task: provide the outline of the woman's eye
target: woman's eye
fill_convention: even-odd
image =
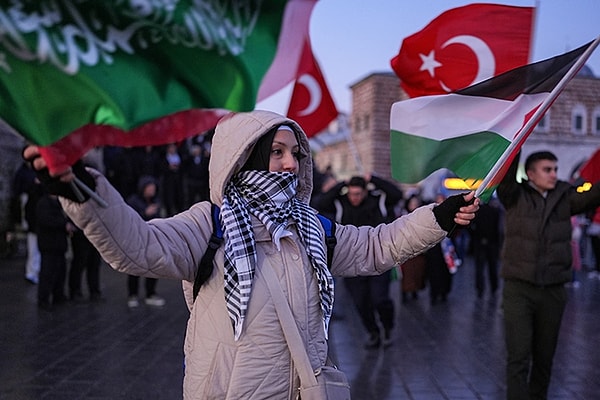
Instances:
[[[306,155],[301,152],[298,151],[298,152],[293,153],[294,157],[298,160],[302,160],[302,159],[306,158]]]
[[[272,154],[277,156],[282,155],[282,151],[279,149],[273,149],[272,152]]]

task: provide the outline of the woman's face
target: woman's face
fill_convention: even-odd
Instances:
[[[297,174],[299,170],[299,160],[306,155],[300,154],[300,148],[294,133],[287,130],[278,130],[275,135],[272,143],[269,161],[269,172],[290,172]]]

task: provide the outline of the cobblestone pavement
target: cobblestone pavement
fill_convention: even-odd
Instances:
[[[0,400],[55,399],[59,400],[82,399],[180,399],[183,370],[182,346],[188,312],[184,303],[179,282],[160,280],[157,292],[167,300],[167,305],[158,309],[141,304],[137,309],[128,309],[126,302],[126,277],[103,265],[101,273],[104,301],[64,305],[51,312],[39,310],[36,305],[36,287],[23,279],[23,257],[0,260]],[[404,304],[399,303],[399,282],[392,282],[392,293],[396,302],[396,326],[393,345],[385,349],[367,350],[362,347],[365,336],[357,316],[342,285],[338,285],[335,314],[330,331],[331,354],[351,380],[353,400],[392,399],[430,400],[443,399],[504,399],[504,349],[500,298],[488,296],[478,300],[475,294],[473,268],[468,258],[454,277],[453,289],[446,303],[430,305],[426,290],[420,293],[420,299]],[[570,299],[565,315],[555,362],[549,399],[597,399],[600,392],[598,334],[600,330],[600,280],[580,276],[581,287],[569,289]]]

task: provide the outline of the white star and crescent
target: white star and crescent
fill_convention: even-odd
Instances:
[[[477,37],[469,35],[461,35],[450,38],[440,48],[442,49],[451,44],[461,44],[469,47],[476,56],[477,60],[477,72],[475,77],[471,83],[467,86],[477,83],[494,76],[495,70],[495,58],[493,53],[487,44],[481,39]],[[423,62],[419,71],[428,71],[432,79],[435,75],[435,69],[444,65],[435,59],[435,51],[431,50],[427,55],[420,53],[419,56]],[[453,91],[439,79],[440,86],[447,92]]]
[[[427,70],[432,78],[435,76],[435,68],[442,66],[442,64],[436,60],[435,59],[435,51],[433,50],[432,49],[428,55],[420,54],[419,55],[423,63],[422,64],[419,71],[423,71]]]
[[[322,97],[322,92],[319,84],[313,76],[309,74],[304,74],[298,79],[298,83],[299,83],[306,87],[309,93],[309,97],[310,101],[306,108],[297,112],[299,116],[304,116],[312,114],[318,107],[320,105]]]

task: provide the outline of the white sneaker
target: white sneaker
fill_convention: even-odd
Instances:
[[[129,308],[134,308],[139,306],[139,301],[137,297],[138,296],[130,296],[128,299],[127,304]]]
[[[162,298],[156,295],[152,295],[152,296],[146,298],[145,301],[146,305],[161,307],[165,305],[166,303],[166,301]]]

